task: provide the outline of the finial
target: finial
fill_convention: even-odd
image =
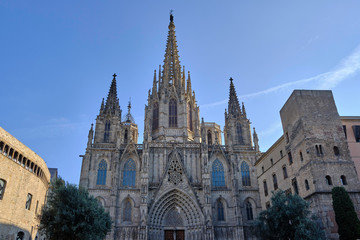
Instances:
[[[231,76],[229,80],[231,81],[232,84],[233,78]]]
[[[173,21],[174,18],[172,12],[173,14],[173,10],[171,8],[170,13],[170,22],[174,22]]]
[[[131,105],[131,97],[129,98],[128,109],[128,113],[130,113]]]
[[[115,72],[113,75],[112,75],[114,79],[115,79],[117,75],[116,74]]]

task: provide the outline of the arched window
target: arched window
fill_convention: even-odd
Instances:
[[[177,127],[177,103],[175,99],[171,99],[169,103],[169,127]]]
[[[212,186],[215,187],[225,187],[225,186],[224,167],[220,160],[216,159],[213,163],[212,168]]]
[[[124,213],[123,216],[124,216],[123,220],[126,221],[127,221],[131,222],[132,210],[132,208],[131,203],[129,199],[127,199],[124,204],[124,211],[123,209]]]
[[[303,161],[304,159],[303,160],[303,155],[301,151],[299,152],[300,158],[300,160]]]
[[[109,142],[110,130],[110,120],[106,120],[104,134],[104,142]]]
[[[23,240],[25,235],[24,232],[20,231],[21,232],[18,232],[16,239],[17,240]]]
[[[326,177],[326,182],[328,185],[332,185],[332,181],[330,176],[328,174]]]
[[[277,190],[278,189],[278,185],[277,178],[276,174],[274,174],[272,175],[273,179],[273,182],[274,190]]]
[[[193,130],[192,115],[192,108],[190,102],[187,103],[187,108],[188,113],[187,115],[188,127],[192,132]]]
[[[334,154],[335,156],[339,156],[340,155],[340,151],[338,147],[336,146],[333,147]]]
[[[309,185],[308,180],[305,180],[305,186],[306,190],[309,190],[310,189]]]
[[[347,181],[345,176],[343,175],[342,174],[340,179],[342,184],[343,185],[347,185]],[[0,199],[1,199],[1,198],[0,197]]]
[[[250,177],[250,173],[249,166],[246,162],[242,162],[241,165],[242,184],[244,186],[251,186]]]
[[[217,202],[217,220],[220,221],[224,221],[225,219],[224,213],[224,209],[223,202],[219,199]]]
[[[154,103],[153,108],[153,115],[152,130],[156,130],[158,128],[159,122],[159,105],[156,101],[156,103]]]
[[[98,166],[97,184],[98,185],[106,185],[106,181],[107,167],[107,162],[105,160],[101,160]]]
[[[3,198],[5,190],[6,185],[6,181],[4,179],[0,179],[0,200]]]
[[[209,129],[207,133],[208,145],[212,145],[212,135],[210,130]]]
[[[255,219],[253,217],[253,212],[252,205],[250,201],[247,201],[245,205],[246,205],[246,208],[247,220],[251,220]]]
[[[128,131],[129,130],[125,129],[124,136],[124,143],[126,144],[128,141]]]
[[[242,128],[240,123],[237,123],[236,129],[237,135],[237,143],[240,144],[244,144],[242,134]]]
[[[268,189],[266,180],[263,181],[264,195],[267,196],[268,194]]]
[[[125,163],[124,167],[123,178],[123,186],[128,186],[133,187],[135,186],[136,172],[136,165],[134,160],[130,159]]]

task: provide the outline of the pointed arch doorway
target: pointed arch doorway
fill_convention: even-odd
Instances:
[[[164,239],[167,240],[184,240],[185,238],[185,231],[183,219],[180,213],[180,208],[176,206],[167,211],[164,220]]]

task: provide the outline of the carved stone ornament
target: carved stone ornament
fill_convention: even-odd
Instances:
[[[182,181],[182,170],[181,165],[178,159],[174,158],[176,159],[173,159],[170,165],[168,172],[168,180],[174,184],[175,185],[180,184],[178,183]]]

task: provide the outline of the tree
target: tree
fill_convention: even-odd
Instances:
[[[333,206],[335,213],[335,219],[337,223],[340,240],[349,240],[356,239],[360,238],[360,222],[355,211],[353,203],[344,187],[334,187],[332,190],[332,196]]]
[[[48,240],[62,240],[66,239],[73,240],[103,240],[111,228],[111,219],[108,213],[105,212],[103,207],[98,202],[96,199],[88,194],[87,190],[65,182],[59,178],[52,182],[48,197],[47,203],[43,210],[41,218],[40,231],[44,232]]]
[[[255,234],[262,239],[273,240],[314,240],[320,240],[325,239],[325,235],[315,216],[309,217],[310,213],[309,209],[309,204],[299,196],[297,194],[293,195],[287,195],[281,190],[273,194],[271,199],[272,205],[270,208],[261,212],[255,222],[253,229]]]

